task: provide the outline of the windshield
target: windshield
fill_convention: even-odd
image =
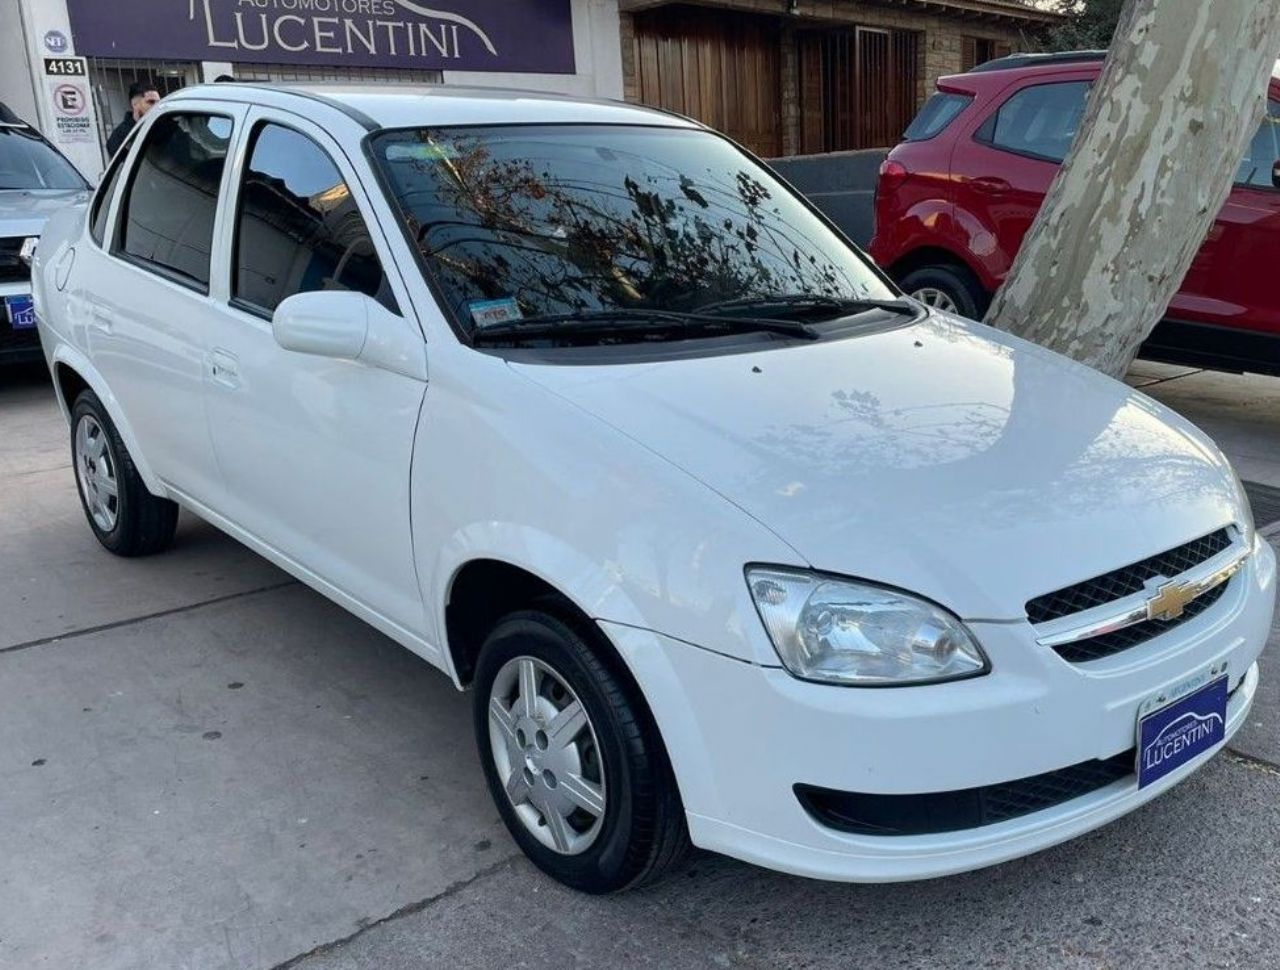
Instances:
[[[27,129],[0,125],[0,190],[85,189],[88,185],[72,165],[35,133]]]
[[[895,295],[857,254],[767,171],[727,141],[707,131],[657,127],[586,125],[528,125],[478,128],[446,128],[388,132],[373,140],[373,154],[426,265],[460,323],[471,331],[533,318],[654,310],[691,312],[723,302],[801,295],[847,300],[893,299]]]

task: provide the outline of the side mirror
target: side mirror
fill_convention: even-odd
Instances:
[[[288,351],[334,359],[357,361],[419,380],[426,380],[425,346],[421,335],[413,324],[364,294],[346,291],[316,291],[296,294],[286,299],[277,307],[272,320],[273,335],[278,345]]]
[[[1272,181],[1273,187],[1280,188],[1280,160],[1278,160],[1273,164],[1272,175]]]

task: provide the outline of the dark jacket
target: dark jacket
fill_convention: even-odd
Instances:
[[[107,152],[109,157],[114,157],[117,151],[137,124],[131,111],[126,111],[124,118],[107,139]]]

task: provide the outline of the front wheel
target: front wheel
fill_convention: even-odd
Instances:
[[[501,621],[485,641],[478,659],[474,689],[474,728],[489,789],[512,836],[537,867],[569,887],[591,893],[613,892],[654,879],[683,856],[689,844],[681,803],[663,746],[633,687],[618,677],[597,651],[602,647],[553,614],[533,610],[516,613]]]

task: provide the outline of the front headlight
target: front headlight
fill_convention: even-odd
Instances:
[[[750,592],[769,636],[786,670],[800,679],[855,686],[890,686],[927,683],[971,677],[984,673],[990,668],[984,653],[958,619],[933,604],[898,591],[802,571],[775,567],[749,567],[746,572]]]

